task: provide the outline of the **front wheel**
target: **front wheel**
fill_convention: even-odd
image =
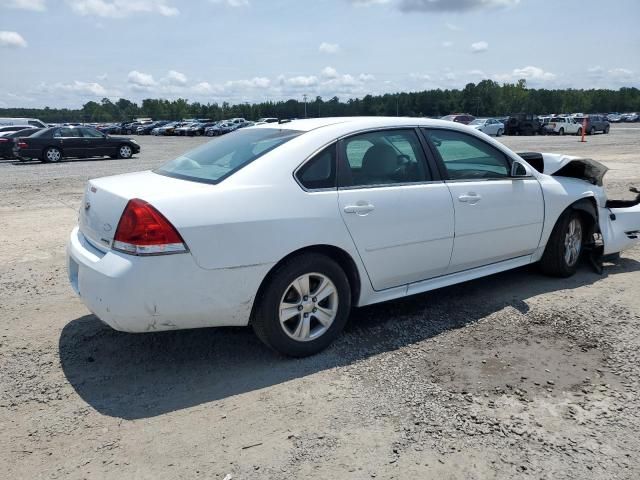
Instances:
[[[584,235],[584,227],[580,214],[573,210],[569,210],[563,213],[554,227],[541,260],[540,265],[543,272],[549,275],[560,277],[569,277],[575,273],[585,240]]]
[[[294,257],[284,262],[271,276],[256,304],[251,324],[256,334],[265,344],[281,354],[296,357],[303,357],[315,354],[329,346],[343,329],[348,318],[351,306],[351,293],[348,279],[341,267],[333,260],[323,255],[313,253]]]
[[[563,128],[560,128],[559,132],[558,132],[560,136],[563,136],[565,132]]]
[[[604,134],[608,134],[610,130],[610,127],[607,125],[604,130],[603,132]]]
[[[503,133],[503,130],[502,129],[498,129],[497,134],[496,132],[496,137],[501,137]]]
[[[596,134],[596,129],[593,127],[591,127],[589,131],[589,134],[593,136],[594,135]]]
[[[118,157],[122,159],[126,159],[130,158],[133,154],[132,148],[128,145],[121,145],[118,149]]]
[[[576,134],[577,136],[581,136],[582,134],[582,128],[579,128]]]

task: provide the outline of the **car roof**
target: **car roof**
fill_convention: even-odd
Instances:
[[[454,128],[454,122],[443,120],[413,117],[377,117],[334,117],[293,120],[281,123],[273,123],[261,125],[257,125],[251,128],[278,128],[289,130],[294,130],[306,132],[324,127],[341,125],[347,130],[362,130],[370,128],[376,128],[410,126],[441,127]]]

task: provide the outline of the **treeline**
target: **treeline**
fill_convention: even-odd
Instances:
[[[240,117],[254,120],[261,117],[298,118],[309,117],[371,115],[439,117],[454,112],[464,112],[479,116],[499,116],[517,112],[529,112],[539,114],[573,112],[621,112],[640,111],[640,90],[636,88],[622,88],[618,90],[598,89],[571,89],[555,90],[527,88],[525,80],[521,80],[514,84],[502,84],[489,80],[483,80],[477,84],[469,83],[462,89],[441,89],[380,95],[342,101],[337,97],[326,100],[319,96],[306,102],[294,99],[284,101],[234,104],[213,102],[209,103],[191,102],[185,99],[168,100],[162,99],[144,99],[140,105],[124,98],[114,102],[105,97],[101,102],[90,101],[80,109],[56,109],[47,107],[39,109],[19,108],[0,108],[0,117],[36,117],[46,122],[113,122],[129,120],[136,117],[150,117],[154,119],[210,118],[216,120],[225,118]]]

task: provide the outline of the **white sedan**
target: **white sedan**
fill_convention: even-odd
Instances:
[[[306,356],[326,348],[343,329],[351,308],[398,298],[489,275],[536,262],[549,274],[566,277],[574,273],[584,249],[594,249],[608,255],[638,244],[640,206],[636,202],[608,201],[601,180],[607,169],[597,162],[552,154],[516,154],[475,129],[445,121],[408,118],[353,118],[305,119],[246,128],[203,145],[154,170],[90,180],[84,194],[78,227],[73,230],[67,252],[70,282],[90,311],[116,330],[136,332],[219,326],[252,326],[259,337],[273,349],[291,356]]]
[[[493,118],[478,118],[471,122],[469,126],[489,135],[499,137],[504,133],[504,124],[498,120]]]

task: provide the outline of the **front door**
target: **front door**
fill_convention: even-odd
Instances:
[[[108,155],[115,153],[109,151],[109,145],[106,136],[97,130],[90,128],[81,128],[85,146],[87,150],[86,155],[91,157]],[[111,150],[116,150],[112,146]]]
[[[79,128],[75,127],[60,127],[54,135],[59,141],[65,157],[77,157],[86,155],[86,147]]]
[[[453,245],[454,212],[451,196],[445,182],[434,181],[427,163],[416,131],[410,128],[368,132],[345,138],[339,144],[339,190],[338,195],[340,213],[352,237],[375,290],[381,290],[422,280],[443,274],[448,267]]]
[[[505,153],[476,136],[457,131],[444,129],[431,129],[425,131],[448,177],[446,183],[451,193],[455,210],[455,236],[453,252],[448,272],[451,273],[532,254],[538,247],[541,235],[544,216],[544,204],[541,187],[535,177],[523,177],[511,178],[510,173],[510,161]]]

